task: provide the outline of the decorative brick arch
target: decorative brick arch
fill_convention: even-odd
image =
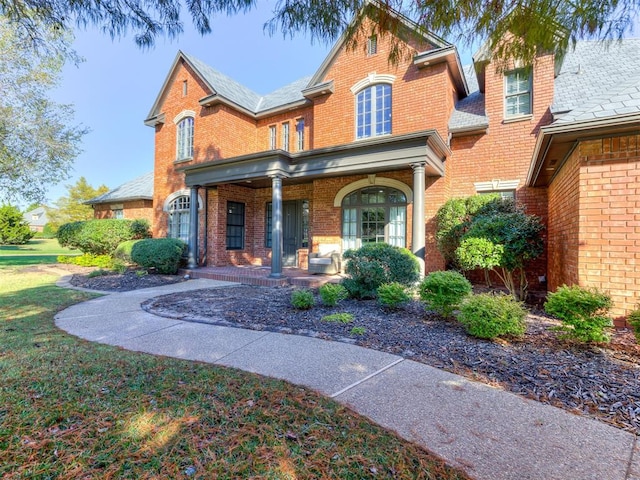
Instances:
[[[383,186],[397,189],[405,194],[408,204],[412,203],[413,199],[413,191],[408,185],[400,181],[394,179],[383,177],[379,177],[371,174],[368,178],[359,180],[349,184],[339,190],[334,199],[334,207],[341,207],[343,199],[352,192],[368,187],[375,186]]]
[[[354,95],[365,88],[372,85],[377,84],[383,83],[388,84],[393,84],[396,78],[394,75],[388,74],[378,74],[373,72],[363,79],[359,81],[351,87],[351,91]]]

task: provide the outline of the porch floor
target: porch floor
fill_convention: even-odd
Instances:
[[[219,267],[211,266],[199,267],[195,269],[181,269],[180,273],[184,275],[187,274],[192,278],[201,278],[226,281],[261,286],[282,286],[291,285],[312,288],[318,287],[326,283],[337,283],[343,278],[340,274],[334,275],[311,274],[306,270],[290,267],[282,268],[282,278],[270,278],[271,266],[250,266],[223,266]]]

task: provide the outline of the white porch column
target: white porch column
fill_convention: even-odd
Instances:
[[[413,190],[414,198],[413,203],[412,226],[412,251],[416,256],[420,264],[420,274],[424,277],[425,269],[425,247],[426,243],[425,234],[425,162],[410,164],[413,169]]]
[[[188,268],[198,268],[198,190],[199,186],[193,186],[190,190],[190,199],[189,222],[188,256]]]
[[[282,175],[273,175],[272,178],[272,261],[270,277],[275,278],[282,278],[283,233],[282,208]]]

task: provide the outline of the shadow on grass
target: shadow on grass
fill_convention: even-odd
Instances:
[[[0,256],[0,268],[21,267],[42,264],[53,264],[57,263],[57,255],[22,255],[18,256]]]

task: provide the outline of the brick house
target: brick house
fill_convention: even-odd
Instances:
[[[123,184],[103,194],[84,202],[86,204],[91,205],[94,210],[94,218],[98,219],[113,218],[140,219],[146,219],[151,225],[153,220],[153,196],[154,172],[149,172],[137,178]]]
[[[472,66],[462,67],[455,45],[420,30],[405,18],[402,45],[406,53],[394,66],[387,61],[392,42],[387,35],[370,35],[359,49],[348,49],[341,38],[312,77],[303,78],[267,95],[259,95],[186,53],[179,51],[145,122],[155,130],[154,235],[180,237],[189,243],[191,265],[270,265],[273,277],[281,275],[283,265],[306,268],[308,255],[330,244],[343,250],[379,240],[412,249],[427,272],[445,267],[434,242],[434,214],[447,199],[491,191],[513,196],[547,224],[548,252],[529,267],[531,286],[554,289],[563,282],[590,285],[612,292],[619,316],[634,306],[640,293],[640,271],[636,274],[635,261],[640,262],[640,190],[635,190],[640,174],[640,40],[626,40],[604,51],[598,43],[582,43],[562,58],[541,55],[533,65],[515,65],[505,73],[498,73],[488,54],[477,55]]]

